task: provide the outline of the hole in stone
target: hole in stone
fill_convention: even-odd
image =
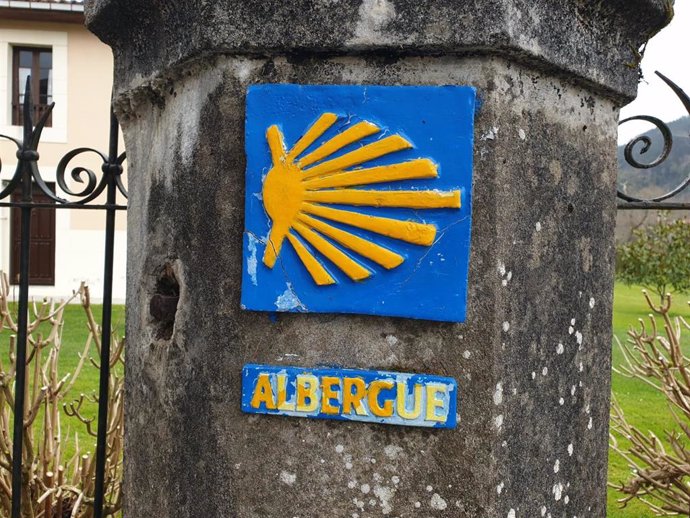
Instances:
[[[155,292],[150,301],[149,310],[156,326],[156,339],[168,340],[172,337],[179,298],[180,289],[172,264],[166,263],[163,267],[156,283]]]
[[[567,211],[570,213],[572,213],[574,210],[574,205],[572,203],[568,203],[567,207]]]

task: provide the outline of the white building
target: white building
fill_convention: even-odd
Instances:
[[[45,181],[54,187],[57,163],[69,151],[78,147],[91,147],[107,154],[109,129],[109,110],[113,67],[111,50],[83,27],[83,4],[77,0],[39,1],[0,0],[0,133],[21,140],[21,107],[23,103],[23,86],[27,76],[32,75],[35,119],[54,100],[55,106],[48,126],[43,132],[39,149],[39,168]],[[83,280],[89,284],[94,301],[102,297],[104,258],[104,210],[44,209],[36,212],[32,220],[30,296],[60,298],[70,294]],[[0,270],[9,273],[11,283],[16,282],[18,266],[18,211],[0,207]],[[118,213],[115,245],[114,300],[121,303],[125,296],[126,214],[122,210]],[[11,142],[0,138],[0,180],[4,186],[16,171],[16,146]],[[89,167],[101,178],[100,160],[92,153],[77,156],[70,164],[69,172],[75,166]],[[69,179],[71,188],[76,192],[80,190],[80,184]],[[58,188],[58,196],[66,197]]]

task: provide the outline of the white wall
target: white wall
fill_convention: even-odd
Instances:
[[[49,297],[57,300],[69,296],[84,280],[89,286],[93,302],[102,301],[104,260],[105,230],[74,229],[72,225],[72,212],[84,209],[56,209],[55,274],[55,286],[31,286],[30,296],[37,298]],[[126,233],[122,228],[115,232],[115,247],[113,281],[113,302],[123,304],[125,299],[126,251]],[[10,266],[10,208],[0,206],[0,270],[9,274]],[[4,183],[11,178],[17,164],[3,164],[0,180]],[[55,171],[40,169],[45,182],[55,182]],[[89,208],[88,213],[103,213],[106,211]],[[116,218],[123,219],[126,215],[119,210]]]

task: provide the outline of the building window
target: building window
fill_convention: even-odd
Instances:
[[[51,48],[37,47],[27,47],[13,46],[12,74],[13,80],[12,109],[12,124],[18,126],[23,125],[24,90],[27,78],[31,76],[32,106],[32,115],[34,123],[41,117],[53,100],[53,56]],[[52,115],[47,120],[46,127],[52,126]]]
[[[42,143],[67,143],[67,123],[68,101],[67,97],[68,45],[68,32],[27,29],[8,29],[0,27],[0,133],[18,139],[22,138],[22,115],[24,83],[29,74],[32,78],[32,117],[36,123],[39,114],[43,114],[51,102],[55,102],[55,107],[42,134]]]

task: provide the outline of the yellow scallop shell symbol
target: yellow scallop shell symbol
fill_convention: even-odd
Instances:
[[[351,188],[404,180],[437,178],[438,174],[436,163],[424,158],[388,165],[360,168],[356,167],[394,152],[414,147],[400,135],[388,136],[338,156],[332,156],[344,147],[382,131],[377,125],[364,121],[352,125],[304,156],[302,154],[338,120],[338,115],[324,112],[290,150],[286,150],[283,134],[276,125],[269,126],[266,135],[272,158],[272,167],[264,180],[262,196],[265,209],[272,222],[262,263],[272,269],[287,238],[317,285],[328,285],[336,282],[324,266],[324,261],[318,258],[305,246],[305,242],[353,280],[360,282],[373,274],[343,249],[368,259],[387,269],[392,269],[404,262],[404,257],[389,249],[328,223],[330,221],[422,246],[432,245],[436,235],[435,225],[370,215],[328,206],[332,204],[349,206],[396,207],[417,209],[460,208],[460,191],[372,190]]]

